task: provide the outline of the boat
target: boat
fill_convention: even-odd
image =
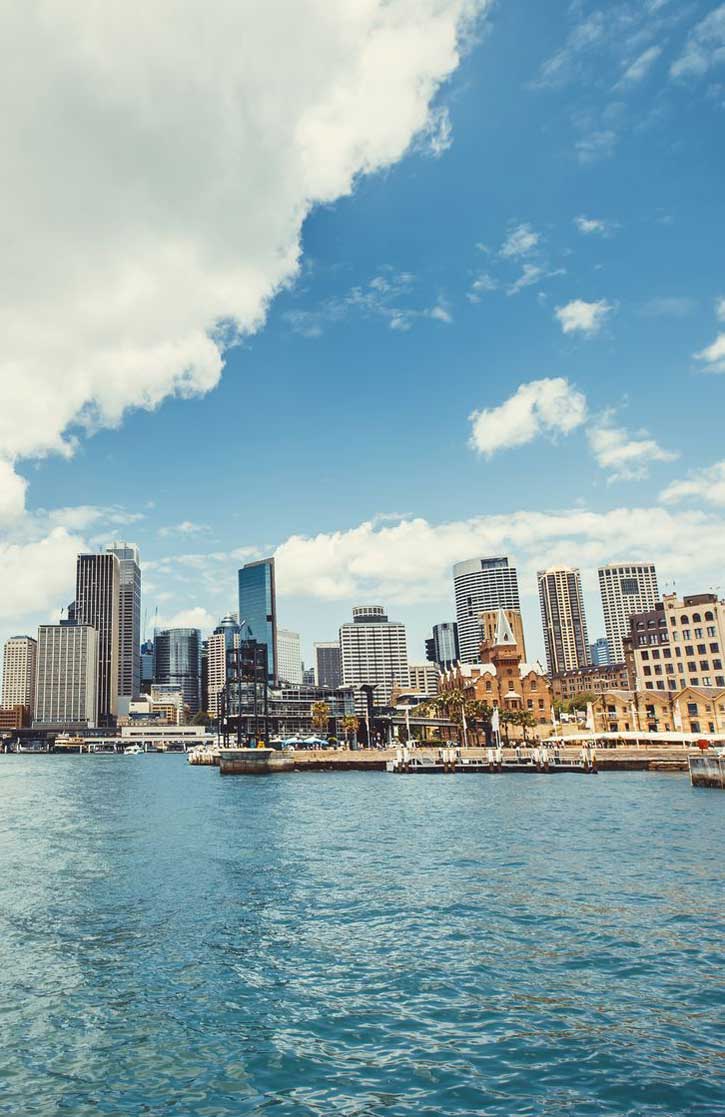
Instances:
[[[135,756],[144,754],[144,750],[137,744],[132,744],[132,745],[125,747],[123,751],[123,755],[131,755]]]

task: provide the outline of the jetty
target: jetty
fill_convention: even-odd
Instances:
[[[713,753],[704,752],[697,756],[690,756],[689,761],[689,766],[691,782],[694,787],[712,788],[725,790],[725,753],[718,751]]]

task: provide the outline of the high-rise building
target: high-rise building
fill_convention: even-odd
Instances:
[[[591,661],[580,574],[578,569],[560,566],[537,572],[543,629],[548,671],[550,675],[557,674],[589,665]]]
[[[124,542],[114,542],[106,548],[107,553],[116,555],[119,561],[119,653],[118,676],[118,696],[129,700],[137,698],[140,692],[141,588],[141,575],[138,547]]]
[[[204,676],[202,682],[202,706],[215,718],[220,715],[220,696],[228,680],[229,657],[228,653],[239,647],[240,639],[240,627],[235,616],[230,613],[223,617],[206,642],[206,655]],[[207,698],[204,706],[203,698]]]
[[[590,644],[590,653],[592,665],[597,666],[608,666],[612,661],[610,657],[609,644],[606,637],[601,637]],[[621,660],[616,662],[622,662]]]
[[[197,628],[173,628],[154,631],[154,685],[177,689],[182,692],[185,704],[191,716],[199,712],[201,693],[201,633]]]
[[[438,694],[441,674],[438,664],[428,663],[409,664],[410,686],[410,691],[416,694],[428,696]]]
[[[278,674],[277,657],[277,631],[276,608],[275,571],[274,559],[270,558],[246,564],[238,571],[239,603],[239,621],[242,640],[254,640],[267,646],[268,675],[270,682],[275,683]]]
[[[304,668],[303,664],[303,687],[308,688],[316,688],[315,673],[315,667]]]
[[[280,627],[277,631],[277,676],[280,681],[301,686],[303,679],[300,640],[300,634]]]
[[[426,659],[437,664],[440,669],[444,671],[448,670],[460,659],[457,622],[443,622],[433,626],[431,639],[426,640]]]
[[[652,563],[627,562],[610,564],[599,567],[598,573],[605,628],[609,648],[610,662],[622,662],[624,657],[622,640],[630,634],[630,617],[635,614],[653,610],[659,597],[655,567]]]
[[[98,725],[105,726],[114,724],[118,709],[120,594],[120,565],[117,556],[112,553],[100,554],[80,554],[77,560],[75,609],[75,620],[78,625],[92,626],[98,634],[98,683],[97,687]]]
[[[152,640],[145,640],[140,649],[140,676],[141,680],[140,689],[141,693],[148,694],[150,691],[154,675],[154,646]]]
[[[381,606],[353,607],[353,621],[340,626],[340,639],[343,686],[374,686],[373,697],[374,705],[381,706],[389,704],[393,688],[408,689],[410,685],[406,630],[402,623],[390,621]],[[363,711],[365,704],[364,693],[356,696],[356,708]]]
[[[315,671],[316,685],[334,690],[342,685],[341,651],[339,642],[316,642],[314,646],[315,658]]]
[[[516,568],[510,566],[508,557],[472,558],[454,565],[453,572],[460,660],[465,663],[475,663],[479,661],[482,636],[480,613],[500,608],[521,610]]]
[[[0,705],[6,709],[21,706],[32,712],[34,703],[37,643],[35,639],[26,635],[12,636],[5,642],[3,662],[2,697]]]
[[[38,631],[35,692],[33,719],[35,725],[78,726],[96,727],[97,723],[97,688],[99,675],[98,658],[98,634],[94,627],[86,625],[67,625],[41,625]]]

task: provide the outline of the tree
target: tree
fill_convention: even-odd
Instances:
[[[341,720],[341,726],[346,744],[349,743],[349,735],[356,733],[358,726],[358,717],[351,715],[346,715]]]
[[[536,727],[537,723],[535,716],[530,710],[522,710],[518,716],[518,724],[522,727],[523,733],[523,739],[525,743],[527,740],[527,729],[532,729]]]
[[[509,727],[512,725],[519,724],[519,712],[514,710],[501,710],[499,716],[501,725],[503,726],[505,743],[508,748],[509,745]]]
[[[484,700],[479,700],[475,699],[468,702],[465,707],[467,719],[475,735],[476,743],[479,744],[479,728],[489,726],[493,715],[493,708]]]
[[[330,715],[330,708],[327,702],[321,701],[314,702],[311,707],[312,721],[312,727],[319,734],[327,732]]]
[[[204,725],[208,725],[212,719],[209,712],[200,710],[192,717],[190,724],[195,726]]]

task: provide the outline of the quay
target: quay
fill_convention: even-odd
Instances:
[[[692,786],[697,787],[713,788],[725,790],[725,753],[717,752],[711,755],[703,754],[689,757],[689,767]]]

